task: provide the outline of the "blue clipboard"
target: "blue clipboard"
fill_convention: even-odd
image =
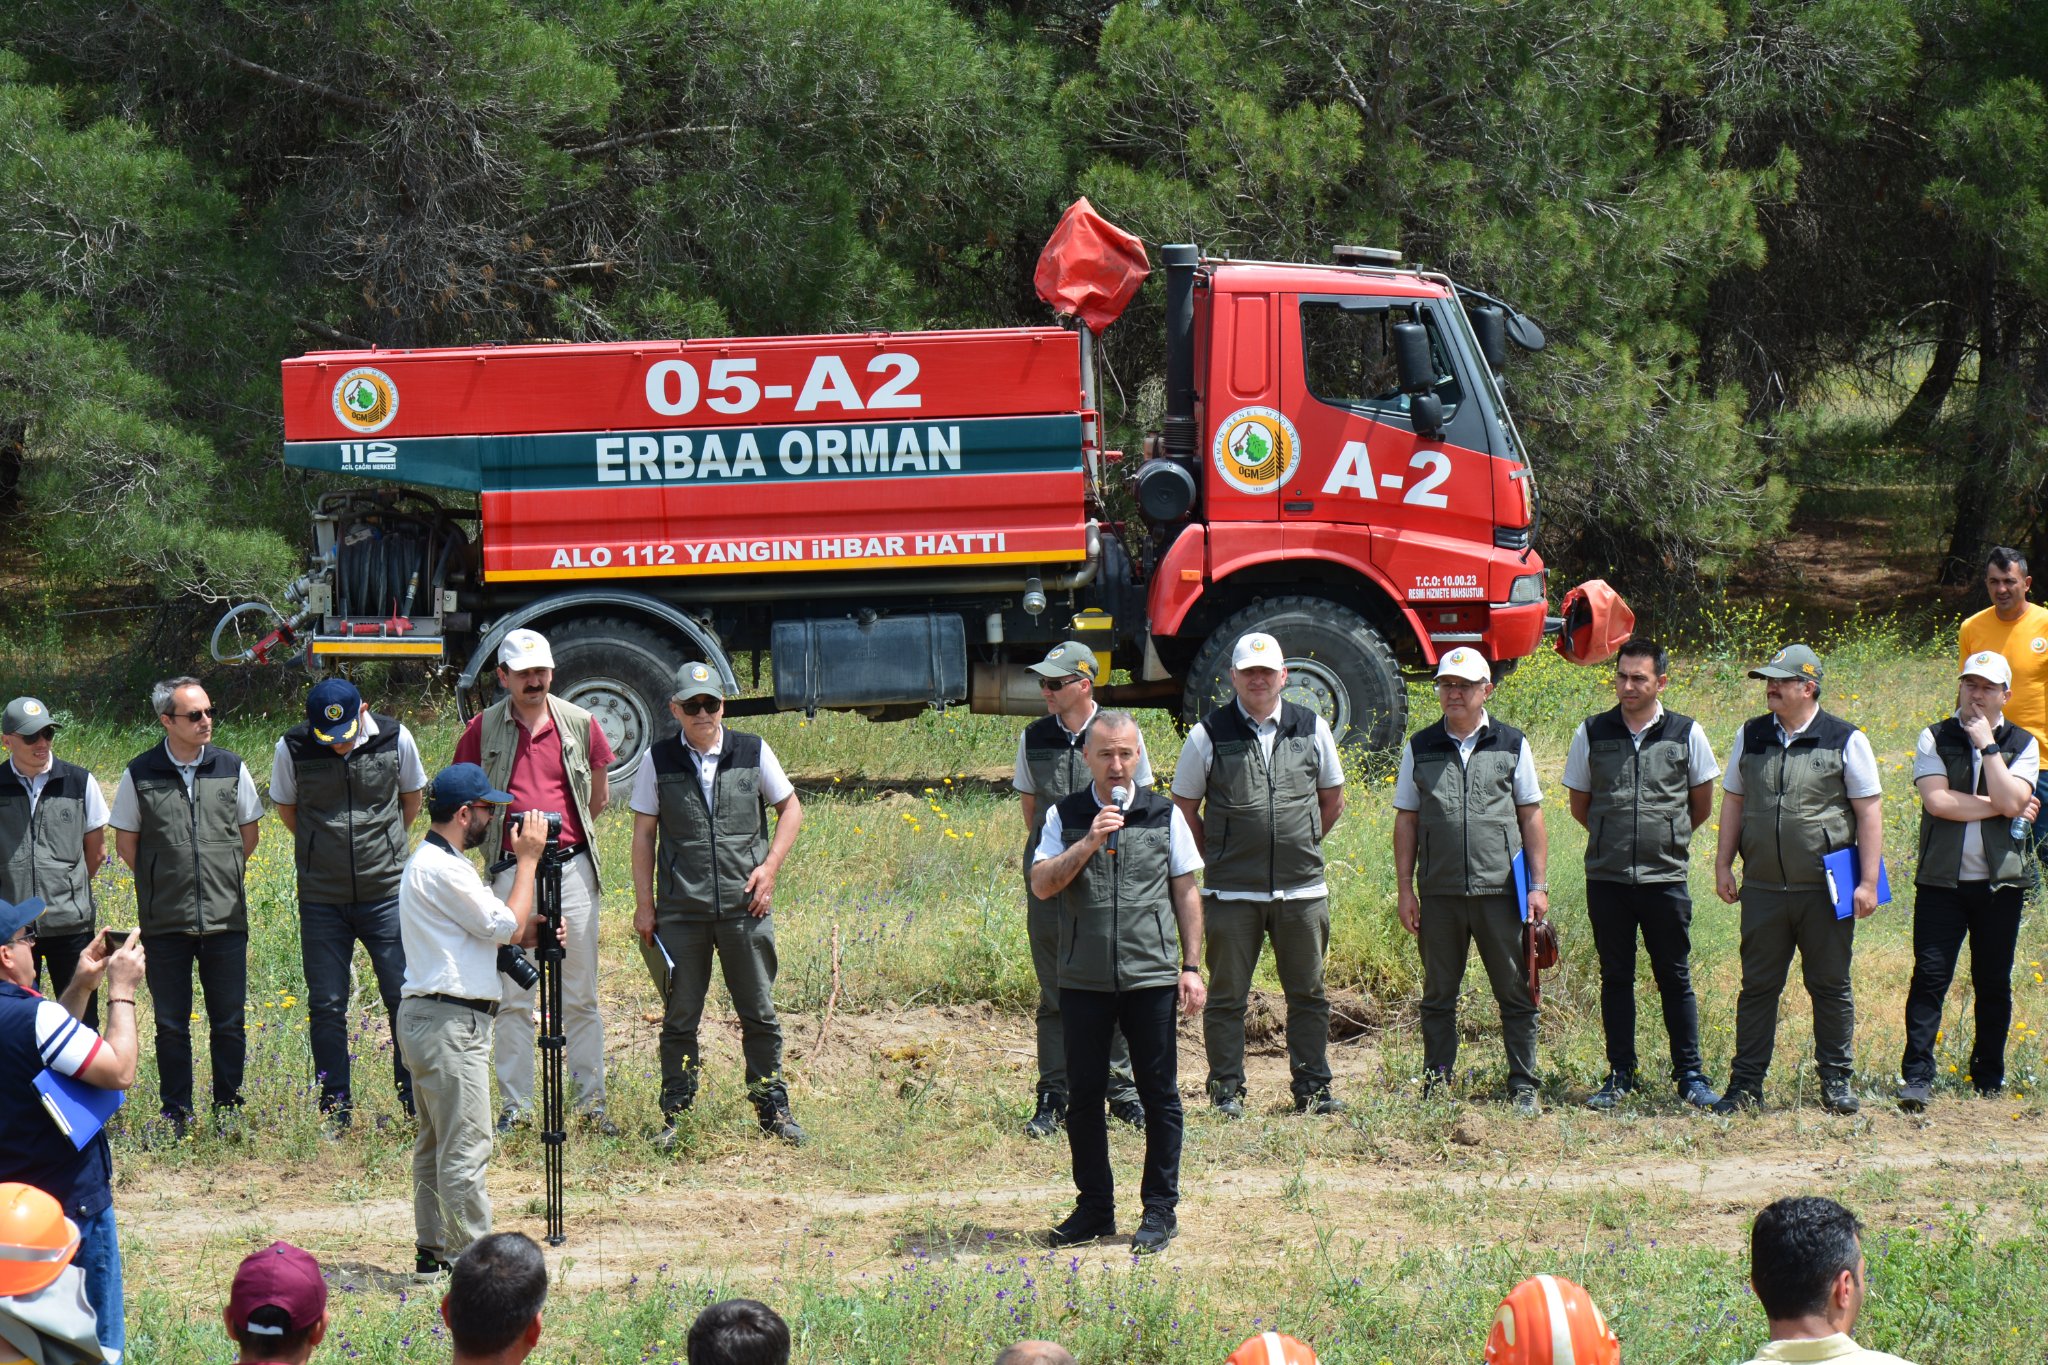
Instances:
[[[1511,868],[1517,905],[1521,921],[1526,924],[1530,921],[1528,878],[1524,851],[1517,851],[1512,859]]]
[[[1851,918],[1854,914],[1853,893],[1860,880],[1860,858],[1854,846],[1825,855],[1823,862],[1829,893],[1837,920]],[[1881,906],[1893,900],[1886,865],[1881,856],[1877,882],[1877,904]]]
[[[98,1135],[105,1124],[125,1102],[126,1092],[98,1087],[60,1074],[46,1068],[33,1079],[45,1111],[76,1149],[82,1150]]]

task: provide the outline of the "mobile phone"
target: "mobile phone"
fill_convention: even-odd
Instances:
[[[128,929],[108,928],[106,932],[109,952],[120,951],[139,933],[139,929]]]

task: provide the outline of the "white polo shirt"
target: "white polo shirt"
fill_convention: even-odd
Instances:
[[[763,739],[760,752],[760,785],[762,798],[769,807],[777,806],[794,792],[793,785],[769,744]],[[682,747],[694,763],[707,808],[712,806],[716,775],[727,732],[721,725],[714,743],[709,750],[698,750],[685,739]],[[643,760],[636,772],[628,803],[631,810],[640,815],[656,816],[660,814],[658,785],[653,762]]]
[[[1204,797],[1214,760],[1214,742],[1205,724],[1198,723],[1189,731],[1177,763],[1171,789],[1173,797],[1198,801]],[[1345,781],[1341,758],[1329,725],[1319,714],[1314,721],[1314,744],[1318,768],[1316,785],[1320,791],[1342,787]],[[1314,899],[1328,896],[1327,883],[1320,881],[1304,886],[1280,889],[1272,895],[1260,891],[1216,890],[1204,886],[1204,894],[1214,899],[1252,901]],[[1256,737],[1266,760],[1270,763],[1279,726],[1279,708],[1263,721],[1254,720],[1240,702],[1235,703],[1239,714]]]

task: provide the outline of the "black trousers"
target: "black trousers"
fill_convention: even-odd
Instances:
[[[1178,984],[1119,992],[1101,992],[1061,988],[1060,997],[1069,1087],[1066,1122],[1079,1212],[1114,1216],[1114,1181],[1108,1151],[1107,1112],[1111,1043],[1114,1029],[1120,1027],[1129,1048],[1134,1080],[1146,1112],[1145,1158],[1140,1194],[1145,1208],[1172,1213],[1178,1203],[1178,1180],[1184,1121],[1178,1085],[1175,1017]]]
[[[1696,999],[1690,977],[1690,925],[1693,908],[1684,882],[1633,885],[1589,879],[1586,883],[1587,907],[1601,969],[1601,1011],[1610,1071],[1632,1074],[1639,1070],[1636,1043],[1636,953],[1638,934],[1649,957],[1653,979],[1660,994],[1674,1081],[1680,1083],[1703,1074]]]
[[[1913,928],[1915,963],[1905,1007],[1906,1041],[1901,1066],[1901,1077],[1908,1083],[1932,1083],[1935,1077],[1934,1043],[1940,1028],[1944,998],[1953,979],[1965,937],[1971,945],[1971,977],[1975,999],[1975,1033],[1969,1067],[1971,1082],[1982,1091],[2003,1085],[2006,1043],[2012,1016],[2011,974],[2022,910],[2023,888],[1992,889],[1988,882],[1963,882],[1954,888],[1917,886]]]
[[[196,964],[208,1022],[215,1108],[240,1106],[246,1050],[247,933],[222,933],[203,935],[172,933],[143,935],[147,980],[154,1012],[161,1107],[163,1114],[192,1114],[193,1078],[191,1033],[192,975]]]
[[[49,999],[58,999],[70,983],[80,958],[95,936],[95,930],[39,937],[34,943],[33,958],[39,974],[47,966],[50,983]],[[88,1028],[98,1030],[97,990],[87,997],[81,1020]]]

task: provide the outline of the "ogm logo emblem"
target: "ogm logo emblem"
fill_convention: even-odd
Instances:
[[[2048,653],[2048,637],[2037,637],[2030,642],[2031,651],[2037,654]]]
[[[1238,409],[1219,424],[1212,446],[1212,461],[1225,482],[1242,493],[1257,495],[1275,492],[1281,482],[1292,475],[1300,463],[1300,440],[1294,424],[1284,415],[1270,407],[1256,406]]]
[[[692,667],[691,674],[692,681],[699,682],[709,681],[710,673],[707,667],[702,665]]]
[[[339,721],[344,713],[344,709],[339,703],[330,703],[324,710],[325,719],[331,722]]]
[[[350,370],[338,380],[333,391],[333,408],[338,419],[353,431],[366,434],[382,430],[396,417],[399,401],[398,391],[392,379],[380,369],[364,366]]]

